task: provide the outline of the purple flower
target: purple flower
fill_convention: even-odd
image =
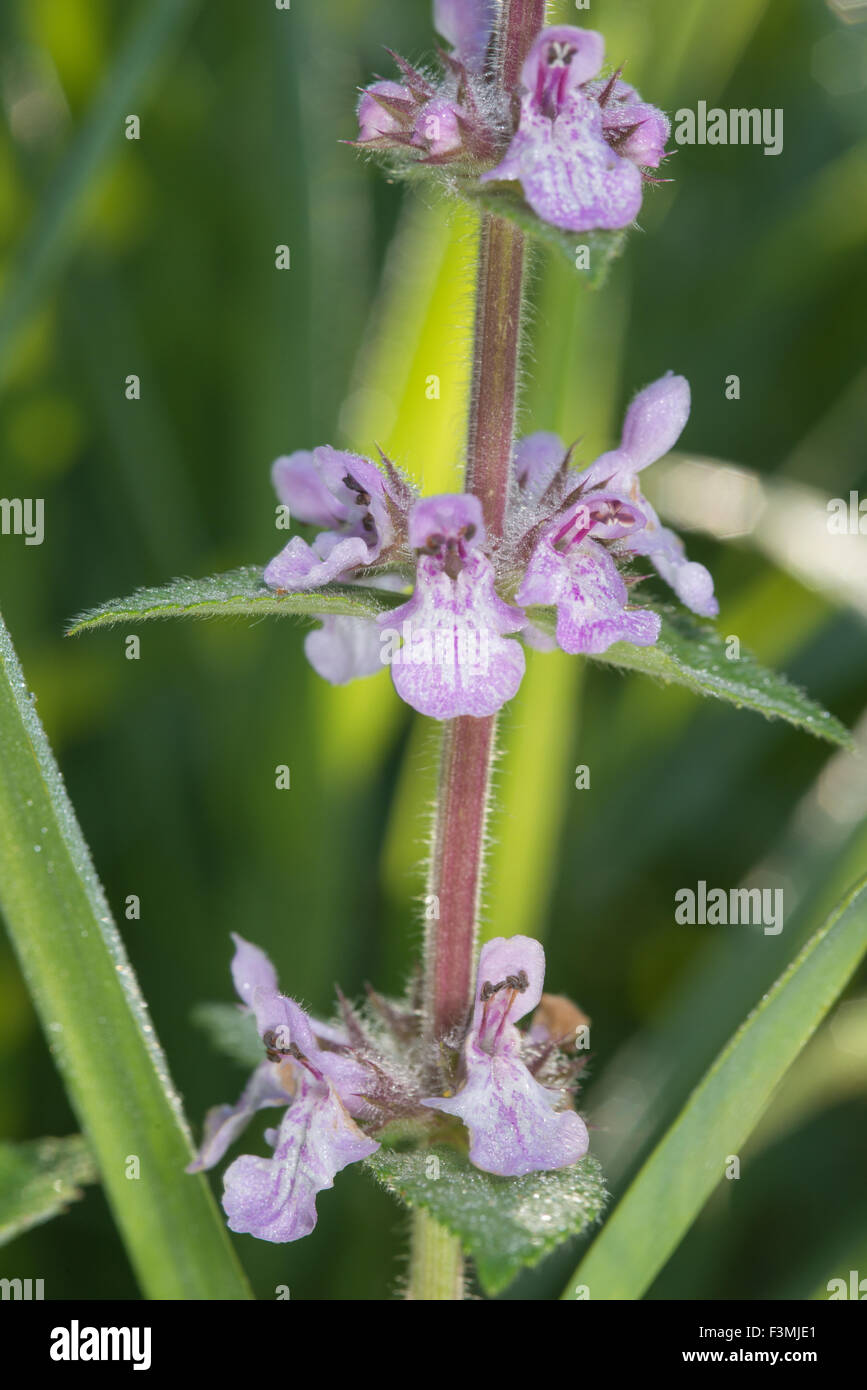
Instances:
[[[600,456],[581,478],[586,487],[611,487],[632,500],[645,516],[645,526],[630,533],[622,543],[623,553],[647,556],[663,579],[671,586],[681,601],[698,615],[714,617],[719,611],[711,576],[703,565],[687,560],[683,544],[674,532],[664,527],[654,509],[640,491],[637,473],[672,450],[685,425],[690,411],[690,388],[685,378],[669,372],[639,393],[632,402],[625,417],[620,447]]]
[[[484,551],[485,531],[480,500],[469,493],[422,499],[409,512],[409,544],[418,555],[414,594],[406,604],[379,619],[387,645],[383,658],[390,661],[395,689],[404,700],[421,713],[441,719],[465,715],[480,717],[492,714],[516,693],[526,667],[521,645],[507,637],[524,627],[524,614],[496,595],[494,566]]]
[[[541,432],[522,441],[515,452],[516,499],[513,503],[514,527],[525,534],[517,546],[525,558],[525,569],[515,597],[522,606],[548,605],[557,607],[556,641],[566,652],[600,654],[618,640],[648,646],[659,638],[660,619],[651,609],[628,606],[629,575],[622,574],[619,566],[645,554],[686,605],[703,616],[714,616],[718,610],[711,577],[704,566],[687,560],[681,540],[664,526],[639,487],[636,473],[668,452],[679,437],[689,413],[690,395],[687,380],[669,373],[637,395],[626,415],[620,447],[604,454],[580,474],[571,467],[569,452],[556,435]],[[528,644],[545,648],[545,636],[531,623],[523,635]]]
[[[274,1150],[272,1158],[244,1155],[234,1161],[225,1174],[223,1204],[231,1230],[274,1242],[289,1242],[310,1234],[317,1222],[315,1195],[332,1186],[335,1173],[375,1152],[379,1145],[365,1136],[350,1117],[332,1082],[312,1075],[300,1077],[295,1096],[277,1132],[270,1132]]]
[[[373,462],[365,458],[322,445],[311,452],[302,450],[274,462],[271,476],[278,496],[298,521],[324,527],[311,544],[294,536],[265,569],[265,581],[271,588],[296,591],[315,588],[341,578],[380,559],[396,540],[394,521],[396,508],[406,500],[398,480],[386,478]]]
[[[627,609],[627,586],[609,552],[592,537],[594,530],[603,526],[608,534],[626,535],[644,523],[644,513],[613,494],[595,494],[577,503],[542,535],[534,550],[517,595],[520,602],[529,605],[551,605],[557,608],[556,638],[559,645],[565,652],[599,654],[620,640],[642,646],[651,645],[659,638],[660,617],[648,609]]]
[[[538,942],[525,936],[493,939],[484,946],[480,957],[472,1022],[463,1046],[463,1076],[456,1095],[423,1099],[422,1104],[461,1119],[470,1133],[469,1158],[476,1167],[505,1177],[566,1167],[578,1161],[588,1150],[588,1136],[585,1124],[569,1104],[565,1090],[541,1085],[523,1059],[523,1037],[514,1023],[540,1004],[545,965],[544,950]]]
[[[464,1034],[444,1039],[435,1056],[443,1068],[443,1095],[430,1098],[431,1047],[423,1031],[423,1008],[416,983],[403,1001],[386,1000],[370,989],[367,1011],[358,1011],[339,994],[342,1023],[321,1024],[279,991],[273,965],[260,949],[236,935],[232,974],[244,1012],[254,1017],[266,1058],[255,1068],[236,1105],[215,1106],[207,1115],[201,1147],[188,1172],[213,1168],[260,1108],[283,1106],[281,1123],[264,1131],[271,1155],[241,1154],[225,1170],[223,1204],[231,1230],[274,1242],[292,1241],[310,1233],[317,1221],[316,1198],[344,1167],[373,1155],[395,1121],[408,1121],[422,1144],[459,1127],[432,1114],[434,1110],[462,1119],[470,1135],[469,1160],[481,1169],[506,1176],[569,1166],[587,1151],[587,1131],[570,1102],[583,1064],[577,1049],[577,1026],[589,1020],[567,998],[542,994],[544,955],[541,945],[526,936],[492,941],[481,950],[475,1008]],[[519,1033],[515,1022],[534,1010],[528,1031]]]
[[[307,656],[318,673],[336,685],[390,666],[396,692],[417,711],[434,718],[491,715],[516,694],[525,669],[524,645],[548,651],[555,642],[524,609],[545,606],[556,608],[556,643],[568,653],[602,654],[619,641],[647,647],[657,641],[662,623],[653,609],[630,602],[630,586],[644,577],[629,572],[636,557],[646,556],[684,604],[703,617],[718,613],[712,578],[704,566],[688,560],[679,536],[664,526],[639,486],[638,473],[673,448],[689,416],[690,394],[687,380],[670,372],[638,394],[626,413],[620,445],[580,472],[572,464],[572,452],[551,432],[537,432],[518,443],[504,534],[493,546],[486,535],[481,503],[473,494],[451,494],[421,499],[386,458],[379,467],[366,458],[325,446],[279,459],[272,470],[278,495],[300,521],[322,528],[310,543],[296,535],[265,570],[265,582],[278,591],[314,590],[333,582],[405,593],[414,579],[412,597],[378,619],[327,615],[305,641]]]
[[[604,41],[598,33],[567,26],[544,29],[532,46],[522,69],[523,96],[518,127],[500,164],[482,175],[480,182],[518,180],[529,204],[544,221],[571,231],[624,228],[635,219],[641,205],[644,180],[639,165],[658,165],[669,129],[665,117],[653,108],[625,98],[636,95],[622,83],[592,83],[604,59]]]
[[[370,460],[323,445],[311,451],[300,451],[278,459],[272,467],[272,478],[278,497],[296,520],[324,528],[310,544],[295,535],[264,571],[265,583],[278,591],[312,590],[331,582],[366,583],[357,576],[372,565],[383,562],[405,542],[406,512],[414,494],[393,467],[386,476]],[[378,672],[382,668],[380,634],[373,620],[331,615],[322,618],[322,626],[305,636],[305,653],[318,674],[335,685]],[[374,581],[377,588],[400,590],[404,584],[402,576],[385,572]]]
[[[195,1172],[215,1166],[258,1109],[272,1105],[289,1106],[278,1131],[266,1134],[275,1149],[270,1159],[246,1155],[235,1160],[225,1172],[223,1204],[232,1230],[272,1241],[291,1241],[309,1233],[316,1224],[316,1193],[332,1186],[335,1174],[348,1164],[369,1156],[380,1146],[360,1129],[353,1118],[366,1112],[365,1090],[377,1081],[366,1063],[351,1055],[345,1030],[316,1023],[292,1000],[279,993],[274,968],[261,950],[236,935],[232,974],[246,1011],[254,1013],[268,1058],[257,1067],[235,1106],[219,1106],[208,1113],[202,1147],[187,1171]]]

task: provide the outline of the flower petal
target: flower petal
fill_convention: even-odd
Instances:
[[[514,460],[514,474],[523,497],[532,502],[539,502],[567,457],[567,449],[558,435],[547,431],[539,431],[521,439],[516,446]]]
[[[322,1042],[338,1048],[346,1044],[347,1038],[342,1029],[314,1021],[294,1000],[265,985],[253,988],[251,1002],[260,1036],[268,1039],[268,1044],[285,1053],[293,1047],[322,1075],[333,1081],[347,1107],[354,1113],[360,1112],[365,1106],[364,1095],[370,1084],[370,1072],[363,1064],[337,1050],[320,1047]]]
[[[382,636],[376,620],[342,616],[323,616],[321,627],[307,634],[304,645],[307,657],[317,674],[335,685],[345,684],[354,679],[367,677],[380,672],[387,663],[382,654]],[[406,587],[405,577],[401,573],[383,572],[370,582],[373,587],[398,593]],[[360,587],[365,587],[365,581],[357,581]]]
[[[643,499],[643,504],[648,516],[647,526],[629,536],[624,545],[630,553],[645,555],[650,559],[660,575],[683,603],[695,613],[705,617],[716,617],[719,612],[719,605],[714,593],[714,580],[705,566],[688,560],[682,540],[672,531],[661,524],[653,508]]]
[[[375,674],[383,669],[381,632],[375,620],[348,616],[327,616],[322,619],[322,626],[306,635],[304,646],[306,656],[318,675],[333,685],[343,685],[355,679]]]
[[[568,653],[601,654],[617,641],[627,641],[637,645],[652,645],[658,638],[661,623],[658,615],[649,610],[626,610],[627,589],[612,558],[602,546],[589,539],[563,553],[557,552],[547,535],[537,545],[518,595],[519,602],[527,604],[555,604],[557,608],[557,642]]]
[[[332,1084],[302,1079],[296,1098],[281,1123],[273,1157],[241,1156],[225,1173],[223,1203],[231,1230],[274,1242],[288,1242],[309,1234],[317,1220],[315,1201],[317,1193],[332,1186],[335,1174],[349,1164],[370,1156],[380,1145],[364,1135],[351,1119]]]
[[[521,631],[521,636],[525,646],[542,653],[549,653],[557,650],[558,646],[556,638],[533,623],[529,621]]]
[[[524,623],[524,614],[502,601],[495,592],[493,567],[487,557],[477,551],[471,553],[453,580],[432,557],[423,556],[419,559],[415,591],[408,603],[379,620],[393,646],[390,658],[395,688],[400,697],[421,713],[440,720],[465,715],[483,717],[493,713],[516,694],[526,666],[522,646],[502,634],[518,632]],[[396,647],[397,638],[403,637],[403,646]]]
[[[670,123],[662,111],[648,103],[635,101],[613,103],[603,108],[603,129],[610,137],[614,137],[618,153],[629,159],[639,167],[658,167],[665,153],[665,146],[670,133]]]
[[[521,77],[522,84],[532,96],[556,80],[556,99],[562,100],[568,94],[595,76],[604,61],[605,48],[603,36],[594,31],[566,25],[544,28],[531,47],[523,65]]]
[[[449,42],[457,57],[471,70],[481,70],[497,9],[496,0],[434,0],[433,15],[434,28]]]
[[[661,458],[673,448],[684,428],[690,412],[690,388],[687,379],[670,371],[637,394],[626,413],[621,440],[621,451],[627,455],[633,472],[637,472]]]
[[[265,1107],[290,1104],[293,1095],[286,1087],[285,1078],[279,1065],[264,1060],[254,1071],[236,1104],[212,1107],[206,1114],[202,1142],[195,1158],[187,1167],[186,1172],[192,1173],[210,1169],[218,1163],[228,1148],[241,1133],[257,1111]]]
[[[481,182],[496,180],[518,180],[521,184],[528,203],[542,220],[570,231],[625,228],[635,219],[641,207],[643,186],[640,171],[631,161],[618,155],[603,138],[601,110],[596,102],[578,90],[553,120],[538,109],[528,97],[524,99],[519,126],[501,164],[481,176]]]
[[[231,933],[236,949],[231,965],[231,971],[234,985],[239,996],[248,1008],[253,1008],[253,997],[256,989],[277,991],[278,983],[276,971],[268,956],[262,949],[247,941],[237,933]]]
[[[524,935],[516,935],[509,938],[494,938],[485,943],[480,953],[477,975],[476,998],[474,1009],[473,1028],[481,1033],[484,1028],[497,1030],[504,1014],[508,1013],[509,1022],[514,1023],[536,1008],[542,996],[545,971],[545,956],[543,946],[536,940]],[[515,978],[524,973],[528,984],[509,1001],[509,990],[501,990],[486,1002],[482,996],[485,983],[496,985],[510,977]]]
[[[292,517],[302,522],[320,526],[330,529],[349,519],[349,509],[338,501],[326,485],[316,465],[314,452],[299,450],[292,454],[278,458],[272,466],[272,481],[279,500],[289,508]]]
[[[588,1135],[584,1122],[573,1109],[557,1109],[563,1099],[561,1093],[539,1085],[513,1048],[502,1049],[493,1055],[481,1048],[471,1033],[465,1052],[466,1082],[453,1098],[426,1098],[421,1104],[460,1117],[470,1134],[469,1158],[481,1170],[504,1176],[518,1176],[535,1171],[547,1171],[566,1167],[578,1161],[588,1150]]]
[[[346,577],[359,568],[370,565],[371,553],[366,542],[357,536],[337,539],[324,558],[311,546],[300,537],[294,536],[264,570],[264,581],[269,587],[289,592],[319,588],[328,583]],[[324,531],[316,542],[330,534]]]
[[[417,550],[427,547],[433,538],[457,538],[462,535],[474,546],[483,545],[486,537],[481,500],[472,493],[442,494],[423,498],[414,504],[409,515],[408,534],[410,547]]]
[[[315,462],[328,488],[347,509],[349,516],[357,518],[355,535],[366,543],[367,551],[366,563],[371,564],[394,538],[394,532],[387,498],[398,504],[402,500],[394,496],[385,478],[377,466],[369,459],[325,445],[314,450]],[[373,530],[366,529],[363,524],[366,515],[373,520]]]
[[[635,475],[670,451],[682,433],[690,413],[690,388],[687,379],[670,371],[636,395],[626,413],[620,447],[602,454],[579,477],[585,489],[610,485],[621,488],[643,508],[647,506],[639,491]]]

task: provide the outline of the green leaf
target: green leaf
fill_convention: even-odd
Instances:
[[[192,1011],[192,1022],[203,1030],[214,1050],[223,1054],[245,1067],[254,1067],[263,1061],[264,1054],[262,1042],[257,1030],[254,1015],[242,1013],[238,1005],[214,1002],[197,1004]]]
[[[86,1142],[81,1136],[75,1135],[64,1138],[47,1138],[21,1143],[0,1143],[0,1246],[31,1228],[64,1212],[70,1203],[82,1197],[81,1185],[97,1182],[96,1167]]]
[[[374,618],[404,603],[406,596],[368,587],[331,584],[309,592],[278,594],[265,586],[262,579],[263,567],[247,566],[237,570],[201,579],[177,579],[163,586],[139,589],[127,598],[114,600],[81,614],[68,631],[67,636],[113,624],[165,618],[261,617],[265,615],[317,617],[331,614]]]
[[[7,631],[0,621],[0,907],[53,1055],[96,1161],[126,1248],[146,1296],[161,1299],[242,1299],[251,1296],[205,1178],[184,1173],[193,1151],[182,1108],[155,1033]],[[132,1158],[138,1159],[138,1176],[130,1175]]]
[[[750,654],[742,650],[737,660],[727,658],[725,641],[713,627],[678,609],[656,606],[664,622],[659,640],[652,648],[619,643],[593,659],[686,686],[695,693],[712,696],[772,717],[778,717],[843,747],[851,747],[851,736],[842,724],[780,675],[761,666]],[[160,587],[140,589],[127,598],[111,601],[79,616],[67,632],[73,636],[99,627],[162,618],[201,618],[281,616],[308,617],[339,615],[375,618],[405,602],[405,596],[377,588],[332,584],[310,592],[278,594],[264,586],[261,567],[251,566],[199,580],[181,579]],[[528,612],[540,627],[553,632],[555,621],[553,609],[534,608]]]
[[[852,738],[846,727],[781,675],[765,668],[742,648],[738,659],[729,659],[726,654],[726,640],[708,623],[702,622],[682,610],[660,605],[650,605],[662,616],[662,633],[654,646],[642,647],[620,642],[592,659],[624,669],[641,672],[663,681],[681,684],[697,694],[714,697],[771,717],[781,718],[810,733],[846,748],[852,748]],[[527,610],[540,627],[553,632],[555,622],[553,610],[540,608]]]
[[[850,892],[737,1031],[693,1093],[677,1120],[654,1150],[584,1258],[562,1297],[574,1299],[583,1285],[592,1299],[639,1300],[692,1224],[723,1175],[729,1155],[737,1155],[765,1111],[777,1085],[848,982],[867,949],[867,877]]]
[[[366,1162],[381,1183],[408,1206],[425,1209],[440,1224],[459,1238],[464,1251],[474,1259],[480,1283],[491,1296],[505,1288],[523,1268],[533,1266],[570,1236],[580,1233],[600,1217],[607,1195],[600,1167],[591,1154],[569,1169],[510,1178],[493,1176],[473,1167],[466,1157],[445,1144],[404,1152],[383,1147]],[[437,1159],[436,1177],[427,1176]]]
[[[137,12],[105,82],[100,88],[80,131],[39,205],[36,217],[25,230],[14,263],[4,277],[4,293],[0,315],[0,377],[4,374],[16,335],[77,244],[81,223],[80,210],[112,151],[119,152],[123,146],[124,116],[131,111],[140,113],[162,63],[198,7],[198,0],[153,0]]]

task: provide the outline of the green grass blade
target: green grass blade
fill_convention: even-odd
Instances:
[[[160,618],[184,618],[259,617],[267,615],[316,617],[330,614],[374,618],[405,602],[405,596],[372,588],[336,584],[326,585],[314,591],[279,595],[263,584],[261,567],[250,566],[202,579],[179,579],[162,586],[141,589],[126,598],[113,600],[78,616],[66,635],[74,635],[100,627]]]
[[[144,1293],[154,1299],[243,1299],[250,1294],[205,1179],[184,1174],[192,1149],[180,1102],[70,802],[29,693],[8,633],[0,618],[0,907],[56,1062],[100,1170],[106,1193]]]
[[[85,123],[49,190],[39,204],[38,220],[28,228],[17,259],[10,270],[7,282],[9,288],[0,305],[0,379],[4,372],[18,332],[29,313],[38,305],[40,296],[75,245],[74,230],[83,203],[112,147],[120,149],[124,136],[124,115],[138,109],[139,98],[146,84],[153,81],[155,69],[184,23],[193,17],[197,0],[153,0],[145,4],[97,97]]]
[[[738,1154],[767,1107],[774,1090],[847,983],[867,949],[867,879],[862,879],[848,894],[739,1029],[694,1092],[676,1121],[651,1155],[578,1268],[562,1297],[572,1300],[585,1285],[592,1299],[639,1300],[682,1239],[723,1176],[728,1155]]]

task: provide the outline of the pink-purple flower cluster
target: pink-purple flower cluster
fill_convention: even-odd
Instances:
[[[689,416],[690,394],[687,380],[670,372],[638,394],[627,411],[620,444],[580,471],[572,464],[572,451],[554,434],[539,432],[517,445],[504,536],[493,543],[487,534],[480,501],[472,493],[421,498],[388,459],[379,466],[360,456],[323,447],[278,459],[272,473],[278,497],[298,521],[320,528],[311,543],[295,535],[265,569],[265,582],[280,593],[314,590],[332,582],[411,592],[403,604],[375,619],[329,615],[306,639],[306,654],[317,672],[334,684],[373,673],[389,664],[397,694],[421,713],[441,719],[492,714],[517,692],[526,666],[522,642],[537,648],[555,645],[532,610],[556,609],[556,644],[569,653],[602,654],[617,641],[652,646],[661,632],[659,614],[633,602],[635,560],[646,558],[689,609],[708,618],[718,613],[711,576],[702,565],[687,560],[681,540],[663,524],[639,487],[638,473],[673,448]]]
[[[419,1138],[468,1145],[470,1162],[485,1171],[506,1177],[570,1167],[587,1153],[587,1129],[571,1103],[581,1065],[577,1055],[574,1021],[584,1018],[567,1000],[543,995],[544,953],[540,943],[523,936],[489,941],[481,951],[472,1017],[464,1030],[432,1047],[423,1041],[421,1001],[411,998],[396,1004],[371,992],[366,1015],[341,1000],[340,1022],[321,1024],[279,991],[273,965],[260,949],[236,935],[232,975],[245,1012],[253,1014],[265,1053],[236,1104],[217,1106],[207,1114],[201,1147],[188,1172],[214,1168],[260,1108],[284,1107],[280,1125],[265,1132],[272,1156],[241,1155],[225,1171],[223,1203],[231,1230],[275,1242],[289,1242],[310,1233],[317,1221],[316,1199],[341,1169],[374,1153],[394,1121],[414,1120]],[[532,1026],[523,1034],[515,1023],[534,1010]]]
[[[435,78],[394,55],[402,80],[378,80],[363,90],[358,107],[358,145],[412,163],[449,166],[452,177],[465,180],[464,193],[477,191],[484,185],[517,184],[526,203],[541,221],[568,231],[612,230],[627,227],[639,215],[644,187],[665,156],[670,127],[665,114],[646,102],[616,73],[603,78],[604,42],[600,34],[571,26],[544,28],[532,45],[521,70],[517,107],[504,102],[493,81],[492,26],[496,6],[489,0],[438,0],[434,8],[434,24],[452,47],[441,53],[445,72]]]

